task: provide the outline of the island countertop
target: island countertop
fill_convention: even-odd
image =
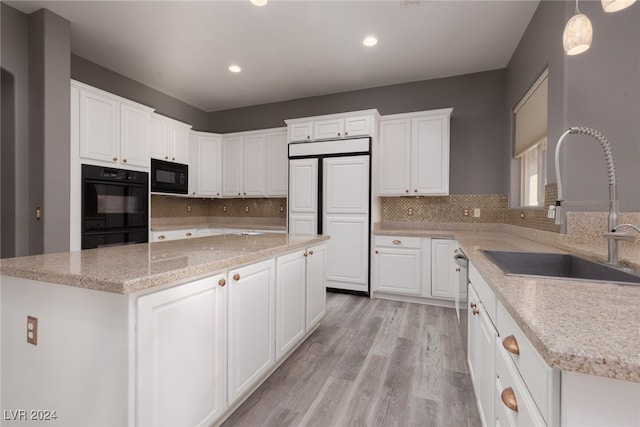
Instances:
[[[441,229],[427,230],[380,228],[374,232],[380,235],[405,235],[438,238],[451,238],[458,241],[471,262],[494,292],[496,296],[549,366],[563,370],[624,380],[640,383],[640,286],[626,285],[546,278],[531,278],[505,275],[481,250],[494,250],[565,253],[569,248],[559,248],[500,231],[447,230]],[[590,255],[577,251],[579,255]]]
[[[0,274],[34,280],[122,294],[126,294],[206,274],[213,273],[307,247],[328,240],[330,236],[318,235],[294,235],[279,233],[265,233],[258,235],[239,235],[231,234],[163,242],[120,246],[13,258],[0,260]]]

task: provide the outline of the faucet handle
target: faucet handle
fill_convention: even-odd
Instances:
[[[633,241],[637,238],[636,237],[633,233],[629,232],[620,232],[612,231],[604,233],[604,237],[608,239],[620,240],[629,241]]]

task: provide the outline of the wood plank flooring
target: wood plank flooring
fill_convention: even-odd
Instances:
[[[481,426],[466,362],[466,357],[454,309],[360,297],[346,294],[328,293],[327,298],[327,314],[320,326],[263,385],[228,418],[222,426],[474,426]]]

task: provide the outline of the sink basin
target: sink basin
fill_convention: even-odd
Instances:
[[[613,283],[628,284],[640,284],[640,277],[617,268],[604,264],[568,254],[498,251],[482,250],[495,264],[503,270],[506,275],[511,275],[531,277],[543,277]]]

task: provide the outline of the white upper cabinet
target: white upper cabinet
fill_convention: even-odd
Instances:
[[[266,134],[266,195],[269,197],[287,197],[288,177],[288,147],[287,134],[285,130]]]
[[[288,158],[286,133],[283,127],[261,131],[252,131],[227,134],[222,136],[222,180],[223,184],[222,193],[223,197],[287,197],[287,166]]]
[[[80,158],[95,161],[99,164],[118,164],[149,168],[149,128],[152,109],[89,86],[76,82],[71,83],[79,91],[79,110],[71,117],[72,127],[78,129],[79,135]]]
[[[400,114],[382,117],[380,128],[380,153],[380,176],[379,195],[384,196],[417,195],[449,195],[450,119],[452,108],[414,113]]]
[[[150,157],[162,160],[185,164],[189,163],[189,130],[192,126],[154,113],[151,119],[151,136]]]
[[[195,142],[196,158],[191,162],[190,169],[194,168],[196,172],[195,176],[196,180],[196,195],[208,197],[221,197],[222,193],[222,136],[215,134],[211,134],[199,132],[194,132],[195,136]]]
[[[295,119],[285,120],[288,126],[288,134],[290,142],[329,140],[355,137],[362,136],[374,136],[379,116],[378,110],[365,110],[353,112]]]

